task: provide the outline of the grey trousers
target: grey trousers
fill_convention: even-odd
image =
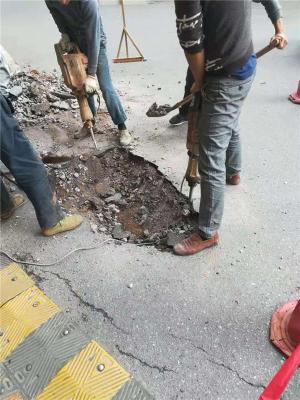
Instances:
[[[49,228],[53,226],[62,218],[59,207],[53,204],[53,194],[50,187],[46,170],[40,159],[34,151],[29,141],[22,131],[13,115],[7,99],[0,93],[0,133],[1,155],[1,160],[10,171],[14,177],[18,185],[26,194],[34,207],[39,224],[42,229]],[[0,200],[1,212],[9,211],[14,205],[12,198],[1,180],[1,192]]]
[[[199,164],[199,170],[201,177],[201,195],[199,215],[199,231],[202,237],[206,238],[210,238],[219,230],[222,220],[224,205],[224,197],[226,178],[238,174],[241,170],[241,148],[239,122],[242,104],[250,90],[254,75],[245,80],[239,80],[228,77],[206,77],[202,92],[202,100],[199,118],[199,141],[200,145]]]

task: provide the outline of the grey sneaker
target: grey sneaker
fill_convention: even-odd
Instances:
[[[127,129],[123,130],[120,130],[120,142],[121,146],[128,146],[132,140],[132,136],[131,135]]]

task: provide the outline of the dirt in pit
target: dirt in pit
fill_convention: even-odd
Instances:
[[[75,158],[64,168],[52,170],[52,178],[55,178],[57,195],[66,209],[91,216],[91,230],[110,234],[116,239],[127,241],[133,243],[152,243],[160,246],[165,245],[173,246],[172,242],[180,239],[184,233],[191,231],[194,227],[194,216],[190,211],[188,201],[158,169],[155,165],[136,155],[122,149],[116,148],[97,155],[83,155]]]

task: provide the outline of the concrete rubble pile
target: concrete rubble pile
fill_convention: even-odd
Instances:
[[[175,187],[160,173],[154,165],[139,157],[127,152],[115,149],[99,156],[83,155],[74,159],[64,168],[52,170],[52,176],[56,184],[56,191],[63,204],[66,208],[90,214],[92,231],[110,234],[113,238],[127,242],[136,243],[152,243],[160,247],[172,246],[183,234],[194,229],[194,217],[191,213],[187,199],[177,191]]]
[[[56,122],[56,114],[67,111],[78,113],[78,104],[76,99],[68,88],[64,84],[61,78],[54,72],[50,74],[43,73],[33,69],[28,68],[17,73],[12,77],[9,88],[13,101],[16,116],[21,125],[28,126],[40,123],[43,125]]]

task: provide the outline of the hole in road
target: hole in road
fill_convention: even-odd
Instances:
[[[114,238],[132,243],[150,243],[162,248],[172,245],[183,237],[184,233],[190,232],[195,226],[196,216],[190,209],[187,198],[179,192],[176,188],[158,169],[156,165],[126,150],[115,148],[97,155],[84,155],[76,157],[64,168],[52,170],[52,178],[54,177],[57,194],[64,207],[72,211],[90,215],[92,229],[109,234]]]

